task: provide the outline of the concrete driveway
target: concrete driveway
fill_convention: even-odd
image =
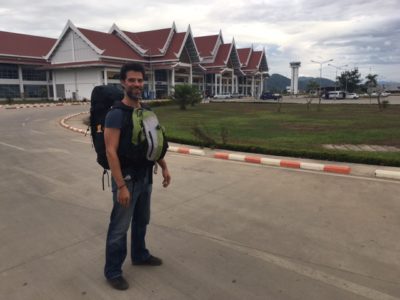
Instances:
[[[174,180],[168,189],[161,188],[161,175],[155,177],[152,207],[152,219],[148,236],[148,246],[154,254],[163,258],[164,266],[157,268],[132,267],[127,260],[123,270],[132,287],[126,292],[113,291],[103,279],[104,244],[111,203],[110,189],[101,190],[101,169],[97,166],[89,138],[62,128],[57,121],[66,114],[81,111],[82,107],[48,107],[50,108],[0,111],[0,193],[0,299],[275,299],[336,299],[400,299],[400,243],[398,238],[400,225],[400,181],[278,168],[169,153],[167,158]]]

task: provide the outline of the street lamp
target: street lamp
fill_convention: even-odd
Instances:
[[[342,69],[343,68],[348,66],[347,64],[345,65],[340,66],[336,66],[332,64],[328,64],[328,66],[334,67],[336,69],[335,82],[335,91],[336,93],[337,81],[337,71]],[[346,78],[347,79],[347,75]],[[347,80],[345,81],[347,82]]]
[[[319,100],[321,100],[321,91],[322,75],[322,65],[329,62],[333,61],[333,59],[328,59],[330,60],[323,61],[319,61],[311,60],[311,62],[316,63],[320,65],[320,78],[319,82],[320,80],[319,89]]]

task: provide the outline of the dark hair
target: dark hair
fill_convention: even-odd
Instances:
[[[138,63],[129,63],[123,65],[120,70],[120,80],[124,81],[125,80],[127,76],[127,72],[131,71],[140,72],[142,73],[144,79],[145,75],[145,70],[143,65]]]

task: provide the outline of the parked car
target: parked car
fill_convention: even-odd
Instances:
[[[225,93],[221,94],[216,94],[212,97],[215,99],[228,99],[232,98],[231,94],[229,93]]]
[[[388,92],[381,92],[380,96],[382,97],[386,97],[392,94]],[[377,97],[378,96],[378,92],[374,92],[370,95],[373,97]]]
[[[240,93],[232,93],[231,96],[232,98],[236,98],[240,99],[244,97],[244,95]]]
[[[358,99],[359,97],[360,96],[356,93],[346,93],[346,99]]]
[[[328,99],[344,99],[345,97],[345,92],[341,91],[331,91],[329,92],[328,93]]]
[[[269,92],[265,92],[261,94],[260,97],[261,100],[277,100],[281,98],[281,95],[279,94],[274,94]]]

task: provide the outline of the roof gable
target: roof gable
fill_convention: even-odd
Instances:
[[[238,55],[239,55],[240,63],[241,63],[243,67],[245,67],[247,66],[251,55],[252,49],[253,48],[244,48],[240,49],[237,49]]]
[[[99,49],[103,50],[102,55],[103,56],[113,57],[118,58],[126,58],[136,60],[143,60],[141,56],[138,54],[119,38],[115,35],[108,33],[101,32],[80,28],[77,29]]]
[[[213,35],[209,36],[195,37],[194,40],[199,53],[200,57],[208,57],[213,55],[213,50],[214,50],[218,40],[219,36],[220,35]]]
[[[43,59],[50,50],[57,40],[55,39],[44,37],[30,35],[0,31],[0,54],[12,56],[20,56],[38,58]]]
[[[168,42],[171,37],[171,32],[174,28],[164,28],[166,29],[152,30],[153,31],[135,32],[137,33],[127,31],[123,31],[124,34],[131,39],[134,43],[138,45],[142,48],[147,50],[145,55],[151,56],[156,55],[163,55],[167,46]]]
[[[263,51],[252,51],[251,56],[249,60],[249,61],[248,65],[244,68],[242,69],[247,70],[245,69],[254,70],[258,70],[260,66],[261,60],[263,55]]]

